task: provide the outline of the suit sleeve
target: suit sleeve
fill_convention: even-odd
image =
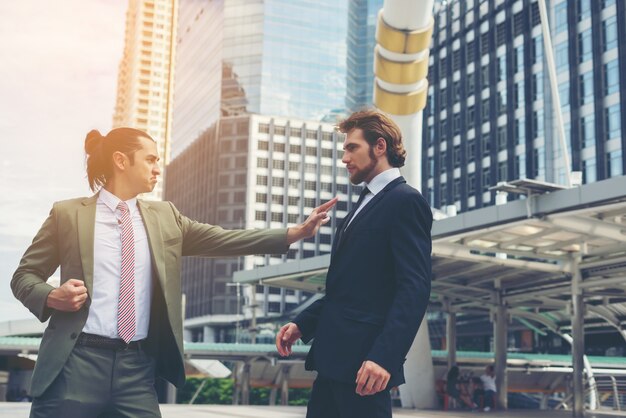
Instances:
[[[56,217],[56,209],[54,205],[52,210],[21,259],[20,263],[11,280],[11,289],[16,298],[36,316],[41,322],[45,322],[51,314],[52,310],[46,306],[49,293],[55,288],[46,283],[47,279],[56,271],[59,265],[58,240]]]
[[[425,314],[430,295],[431,281],[431,237],[432,215],[431,210],[420,195],[411,195],[408,202],[399,202],[398,211],[391,235],[391,254],[396,286],[395,294],[382,331],[375,341],[366,359],[376,363],[392,374],[401,368]]]
[[[182,256],[226,257],[259,254],[279,254],[287,252],[289,247],[287,243],[287,228],[260,230],[226,230],[218,226],[196,222],[184,216],[170,203],[171,208],[183,235]]]
[[[313,339],[321,311],[327,298],[324,296],[316,301],[298,315],[293,321],[298,327],[303,336],[301,338],[304,343],[307,343]]]

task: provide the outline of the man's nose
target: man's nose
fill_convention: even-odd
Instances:
[[[344,153],[341,160],[343,162],[341,163],[347,164],[349,161],[349,159],[346,153],[344,151]]]

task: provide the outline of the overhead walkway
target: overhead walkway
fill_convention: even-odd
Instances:
[[[539,333],[555,333],[572,345],[572,393],[576,399],[585,400],[590,409],[597,408],[599,399],[594,380],[594,371],[584,355],[584,331],[595,328],[610,326],[626,340],[626,177],[621,176],[571,189],[529,180],[522,180],[500,185],[500,192],[523,194],[523,198],[502,205],[483,208],[435,221],[432,228],[433,248],[433,277],[430,309],[446,312],[447,316],[448,366],[458,361],[455,349],[457,317],[465,315],[484,315],[494,322],[495,363],[500,403],[506,405],[507,381],[507,327],[512,317]],[[323,293],[330,257],[328,255],[234,273],[234,280],[243,283],[257,283]]]
[[[275,403],[278,391],[282,392],[281,402],[288,402],[288,388],[310,387],[316,374],[304,370],[304,361],[310,346],[298,345],[293,346],[293,355],[288,358],[281,358],[272,344],[185,343],[185,355],[188,360],[207,359],[234,363],[234,376],[236,383],[235,403],[248,403],[250,387],[268,387],[273,389],[271,404]],[[572,364],[572,356],[539,354],[509,353],[507,360],[509,392],[542,394],[547,396],[557,393],[565,393],[571,384]],[[604,397],[603,405],[609,408],[626,409],[624,403],[618,401],[626,396],[626,358],[590,356],[588,359],[596,377],[603,383],[599,386],[600,398]],[[0,355],[6,356],[19,355],[34,359],[39,347],[40,338],[12,337],[0,337]],[[484,352],[457,352],[457,363],[465,377],[478,376],[482,374],[486,365],[494,363],[494,353]],[[432,355],[437,379],[444,379],[447,371],[448,351],[433,350]],[[602,379],[602,376],[611,376],[615,379]]]

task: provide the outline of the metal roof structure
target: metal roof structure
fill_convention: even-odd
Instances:
[[[610,325],[616,328],[626,340],[626,177],[621,176],[571,189],[546,188],[537,182],[527,181],[505,184],[503,188],[525,189],[526,198],[468,212],[434,222],[432,230],[433,246],[433,271],[431,309],[453,311],[459,314],[490,314],[497,303],[496,293],[500,293],[510,315],[539,330],[549,330],[565,336],[569,331],[571,318],[572,277],[581,274],[579,285],[586,305],[585,324],[587,328]],[[260,283],[315,292],[323,291],[330,255],[316,257],[234,273],[234,280],[243,283]]]

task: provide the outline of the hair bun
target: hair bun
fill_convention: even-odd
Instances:
[[[85,152],[90,155],[98,154],[100,147],[104,138],[99,131],[94,129],[89,132],[86,136],[85,141]]]

